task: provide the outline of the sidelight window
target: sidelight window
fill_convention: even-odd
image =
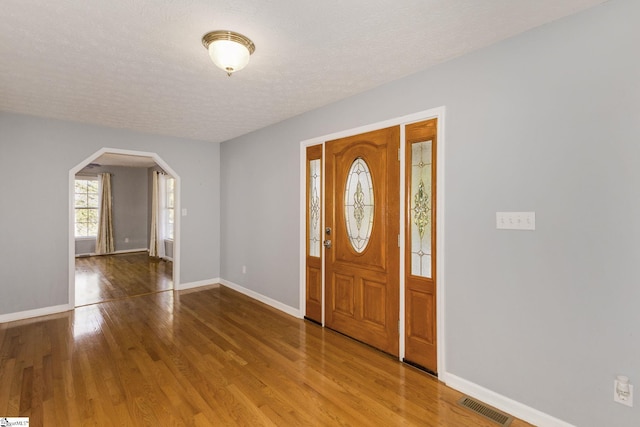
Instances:
[[[309,190],[309,200],[308,213],[309,219],[308,223],[309,229],[309,255],[315,257],[320,257],[321,247],[320,212],[320,197],[321,175],[321,159],[315,159],[310,161],[309,162]]]
[[[410,203],[411,227],[411,275],[431,278],[432,236],[432,141],[426,141],[411,144],[411,199]]]

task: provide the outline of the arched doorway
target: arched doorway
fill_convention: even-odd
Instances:
[[[88,167],[102,167],[106,164],[112,166],[124,168],[143,168],[150,171],[154,169],[162,170],[173,179],[173,234],[171,241],[172,257],[172,288],[177,289],[179,285],[180,269],[180,214],[180,178],[170,166],[155,153],[107,148],[103,148],[90,156],[69,171],[69,278],[69,300],[70,306],[76,307],[76,239],[75,204],[76,192],[75,187],[76,175]],[[148,248],[148,242],[145,242],[145,249]]]

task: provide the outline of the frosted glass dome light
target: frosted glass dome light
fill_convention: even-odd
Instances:
[[[223,70],[229,75],[242,69],[248,64],[251,55],[255,50],[255,46],[251,40],[241,34],[230,31],[214,31],[204,35],[202,39],[203,45],[208,49],[210,57],[214,64]]]

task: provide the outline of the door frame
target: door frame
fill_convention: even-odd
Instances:
[[[161,168],[175,179],[174,196],[174,209],[176,213],[174,217],[174,235],[173,258],[173,291],[180,290],[180,230],[181,216],[180,203],[181,183],[179,175],[157,154],[152,152],[145,152],[111,148],[102,148],[78,164],[69,171],[69,183],[68,187],[69,197],[68,205],[69,209],[68,238],[69,236],[68,257],[69,283],[68,299],[70,309],[75,308],[75,223],[74,183],[76,174],[86,166],[104,154],[117,154],[134,156],[149,157],[153,159]]]
[[[445,208],[445,107],[443,106],[407,115],[305,140],[300,142],[300,197],[299,248],[299,304],[301,317],[305,315],[306,293],[305,281],[306,243],[306,147],[323,144],[323,159],[325,155],[324,144],[329,141],[393,126],[400,125],[400,273],[399,281],[400,295],[400,327],[399,360],[403,360],[405,353],[405,327],[404,323],[405,315],[405,279],[405,220],[405,180],[405,125],[412,123],[436,118],[438,139],[436,182],[437,187],[436,200],[436,249],[437,253],[436,268],[438,275],[436,285],[437,335],[438,342],[437,361],[439,376],[443,381],[446,373],[445,360],[446,349],[445,330]],[[323,310],[321,324],[325,327],[324,308],[324,288],[325,284],[324,269],[325,256],[322,262]],[[321,217],[321,229],[325,229],[324,205]],[[324,193],[325,174],[323,160],[322,182],[322,190]]]

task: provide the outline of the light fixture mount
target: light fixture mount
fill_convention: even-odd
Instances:
[[[210,56],[214,64],[225,71],[229,76],[233,73],[245,67],[249,61],[249,57],[255,50],[255,45],[248,37],[236,32],[225,30],[220,30],[207,33],[202,38],[202,42],[205,48],[207,48]]]

